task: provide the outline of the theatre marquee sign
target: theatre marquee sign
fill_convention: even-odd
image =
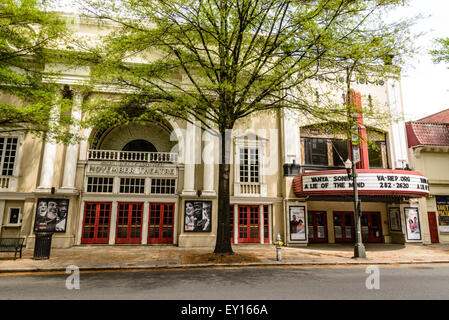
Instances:
[[[378,170],[360,169],[357,174],[357,185],[359,194],[366,195],[387,195],[422,196],[429,194],[428,180],[418,172],[399,170]],[[306,173],[296,176],[294,182],[294,190],[296,195],[341,195],[352,194],[353,190],[353,183],[344,170],[333,170],[331,171],[323,171],[310,173]]]
[[[176,166],[164,164],[145,163],[127,162],[120,162],[122,163],[113,162],[109,163],[103,162],[99,163],[89,163],[87,167],[87,175],[97,175],[118,176],[116,175],[125,176],[144,176],[173,177],[177,176],[177,170]]]

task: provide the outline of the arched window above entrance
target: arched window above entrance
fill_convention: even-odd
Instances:
[[[151,152],[157,152],[157,150],[155,146],[150,142],[142,139],[137,139],[139,140],[134,140],[129,142],[123,147],[122,151],[132,151]]]

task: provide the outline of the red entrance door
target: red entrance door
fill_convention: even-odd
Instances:
[[[353,212],[333,212],[334,224],[334,228],[335,242],[338,243],[355,242],[354,229],[354,217]]]
[[[437,219],[436,221],[436,216],[435,212],[428,212],[429,230],[430,231],[431,243],[439,243],[438,228]]]
[[[326,211],[308,211],[308,237],[310,243],[323,243],[328,241],[327,234],[327,230]]]
[[[117,227],[116,230],[116,243],[123,244],[141,243],[142,218],[143,208],[143,203],[137,202],[139,203],[118,203]]]
[[[239,213],[239,219],[238,223],[239,233],[238,239],[239,243],[260,243],[259,220],[259,205],[238,205]]]
[[[86,202],[85,205],[84,212],[83,229],[81,243],[84,244],[107,244],[109,239],[109,229],[111,210],[111,203],[107,202]]]
[[[380,212],[362,212],[361,222],[362,234],[362,241],[368,243],[378,243],[382,242],[382,236],[381,219]]]
[[[174,225],[174,203],[150,203],[149,210],[150,210],[149,215],[148,243],[166,243],[170,244],[173,243]]]

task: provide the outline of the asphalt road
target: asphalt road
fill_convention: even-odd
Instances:
[[[374,278],[376,271],[366,272],[366,266],[303,268],[245,268],[172,270],[168,271],[156,271],[84,272],[80,274],[79,289],[67,290],[66,285],[68,274],[8,275],[0,275],[0,299],[32,299],[56,300],[65,299],[86,299],[90,300],[103,299],[128,299],[139,300],[144,299],[209,300],[213,299],[228,300],[267,300],[348,299],[379,299],[388,300],[433,299],[449,299],[449,265],[410,265],[406,266],[379,266],[379,282]],[[369,276],[368,285],[374,289],[368,289],[366,285]],[[378,283],[379,289],[375,288]]]

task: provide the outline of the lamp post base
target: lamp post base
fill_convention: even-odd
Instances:
[[[352,258],[366,258],[365,245],[364,247],[363,243],[356,243],[354,247],[354,257]]]

